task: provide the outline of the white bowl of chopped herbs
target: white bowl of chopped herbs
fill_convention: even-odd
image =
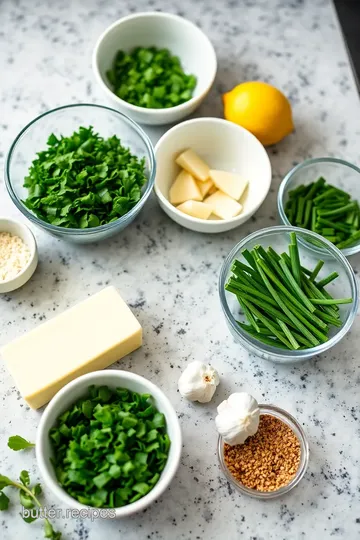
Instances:
[[[84,375],[68,384],[54,397],[46,408],[38,428],[36,446],[36,456],[41,475],[48,488],[67,506],[76,509],[96,508],[104,510],[103,517],[124,517],[144,509],[161,495],[171,482],[179,466],[182,444],[181,431],[177,415],[169,400],[157,386],[139,375],[119,370],[105,370]]]
[[[202,102],[211,88],[215,78],[217,67],[216,55],[213,46],[207,37],[196,25],[181,17],[173,14],[160,12],[147,12],[129,15],[117,21],[107,28],[99,38],[93,51],[93,70],[97,81],[108,98],[122,111],[141,123],[157,125],[175,122],[192,113]]]
[[[148,137],[138,125],[120,112],[100,105],[79,104],[65,106],[49,111],[35,119],[21,131],[10,148],[5,169],[5,181],[10,197],[19,210],[38,227],[54,235],[73,242],[84,243],[98,241],[116,234],[130,224],[140,211],[151,193],[155,176],[155,160],[152,145]]]

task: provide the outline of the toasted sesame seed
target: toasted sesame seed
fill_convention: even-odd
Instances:
[[[256,434],[246,440],[244,444],[232,446],[224,443],[224,459],[226,465],[233,477],[245,486],[260,491],[275,491],[290,483],[299,467],[301,450],[299,440],[291,428],[276,417],[267,414],[260,416],[259,428]]]

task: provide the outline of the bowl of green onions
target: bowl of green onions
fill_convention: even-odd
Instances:
[[[221,269],[219,281],[220,300],[227,324],[234,338],[249,352],[265,359],[281,363],[300,362],[327,351],[341,340],[349,331],[354,321],[358,307],[358,289],[354,273],[345,256],[329,241],[314,232],[291,226],[275,226],[252,233],[236,245],[226,258]],[[321,250],[321,256],[312,248],[314,241]]]
[[[360,252],[360,169],[354,165],[341,159],[324,157],[306,160],[293,168],[285,177],[278,192],[278,209],[281,220],[285,225],[291,225],[308,229],[320,235],[331,242],[347,256]],[[321,253],[320,247],[315,241],[311,245]]]
[[[180,424],[175,410],[160,388],[145,378],[130,372],[119,370],[103,370],[82,375],[62,388],[50,402],[43,413],[37,432],[36,451],[37,462],[42,478],[51,492],[67,507],[81,511],[83,517],[123,518],[143,510],[161,496],[172,480],[179,466],[182,444]]]
[[[169,13],[155,11],[132,14],[120,19],[105,29],[94,47],[92,62],[93,70],[97,82],[107,98],[121,111],[140,123],[158,125],[176,122],[189,115],[203,102],[214,81],[217,68],[217,63],[215,51],[209,39],[201,29],[185,18]]]

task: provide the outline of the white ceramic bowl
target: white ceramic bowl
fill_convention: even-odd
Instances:
[[[192,113],[203,101],[210,89],[215,78],[217,67],[216,55],[213,46],[207,37],[196,25],[181,17],[169,13],[157,12],[145,12],[127,16],[117,21],[105,30],[98,40],[94,49],[92,63],[95,76],[97,81],[107,96],[118,109],[140,123],[157,125],[175,122]],[[132,105],[116,96],[112,91],[106,73],[112,66],[115,54],[119,50],[129,51],[137,46],[166,48],[179,57],[185,72],[197,76],[197,83],[193,96],[189,101],[174,107],[166,109],[149,109]]]
[[[176,412],[168,399],[158,387],[147,379],[133,373],[119,370],[106,370],[94,372],[81,376],[68,384],[57,393],[47,406],[38,426],[36,442],[36,457],[41,476],[49,489],[68,507],[79,510],[92,508],[80,503],[72,497],[58,484],[54,470],[50,460],[52,452],[49,436],[49,432],[59,416],[66,410],[78,399],[85,395],[90,385],[105,385],[113,388],[120,387],[141,393],[149,393],[153,396],[155,405],[159,411],[165,415],[167,426],[167,430],[171,443],[167,462],[158,482],[149,493],[137,501],[128,505],[114,509],[116,518],[125,517],[145,509],[161,495],[169,485],[175,474],[179,465],[182,447],[182,438],[179,421]]]
[[[265,149],[255,136],[245,129],[231,122],[216,118],[199,118],[186,121],[172,128],[161,137],[155,148],[155,156],[157,164],[157,170],[154,189],[159,201],[160,205],[170,218],[179,224],[194,231],[208,233],[218,233],[230,230],[237,227],[247,221],[256,211],[267,196],[271,183],[271,166],[269,158]],[[203,220],[189,216],[178,210],[168,201],[169,190],[177,175],[180,171],[180,167],[175,163],[175,158],[187,148],[192,148],[212,168],[237,173],[249,181],[247,193],[241,200],[244,208],[239,216],[226,220]]]
[[[30,252],[30,257],[28,262],[24,268],[13,278],[2,281],[0,279],[0,293],[7,293],[19,288],[25,284],[32,276],[38,264],[38,255],[36,241],[34,236],[30,229],[24,224],[12,219],[0,218],[0,232],[7,232],[13,235],[15,235],[21,238],[28,248]]]

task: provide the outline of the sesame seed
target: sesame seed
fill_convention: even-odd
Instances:
[[[224,443],[224,458],[226,466],[234,478],[248,488],[266,492],[275,491],[287,485],[294,477],[299,466],[301,450],[299,440],[291,428],[276,417],[269,415],[261,415],[257,433],[246,440],[244,444],[232,446]]]

